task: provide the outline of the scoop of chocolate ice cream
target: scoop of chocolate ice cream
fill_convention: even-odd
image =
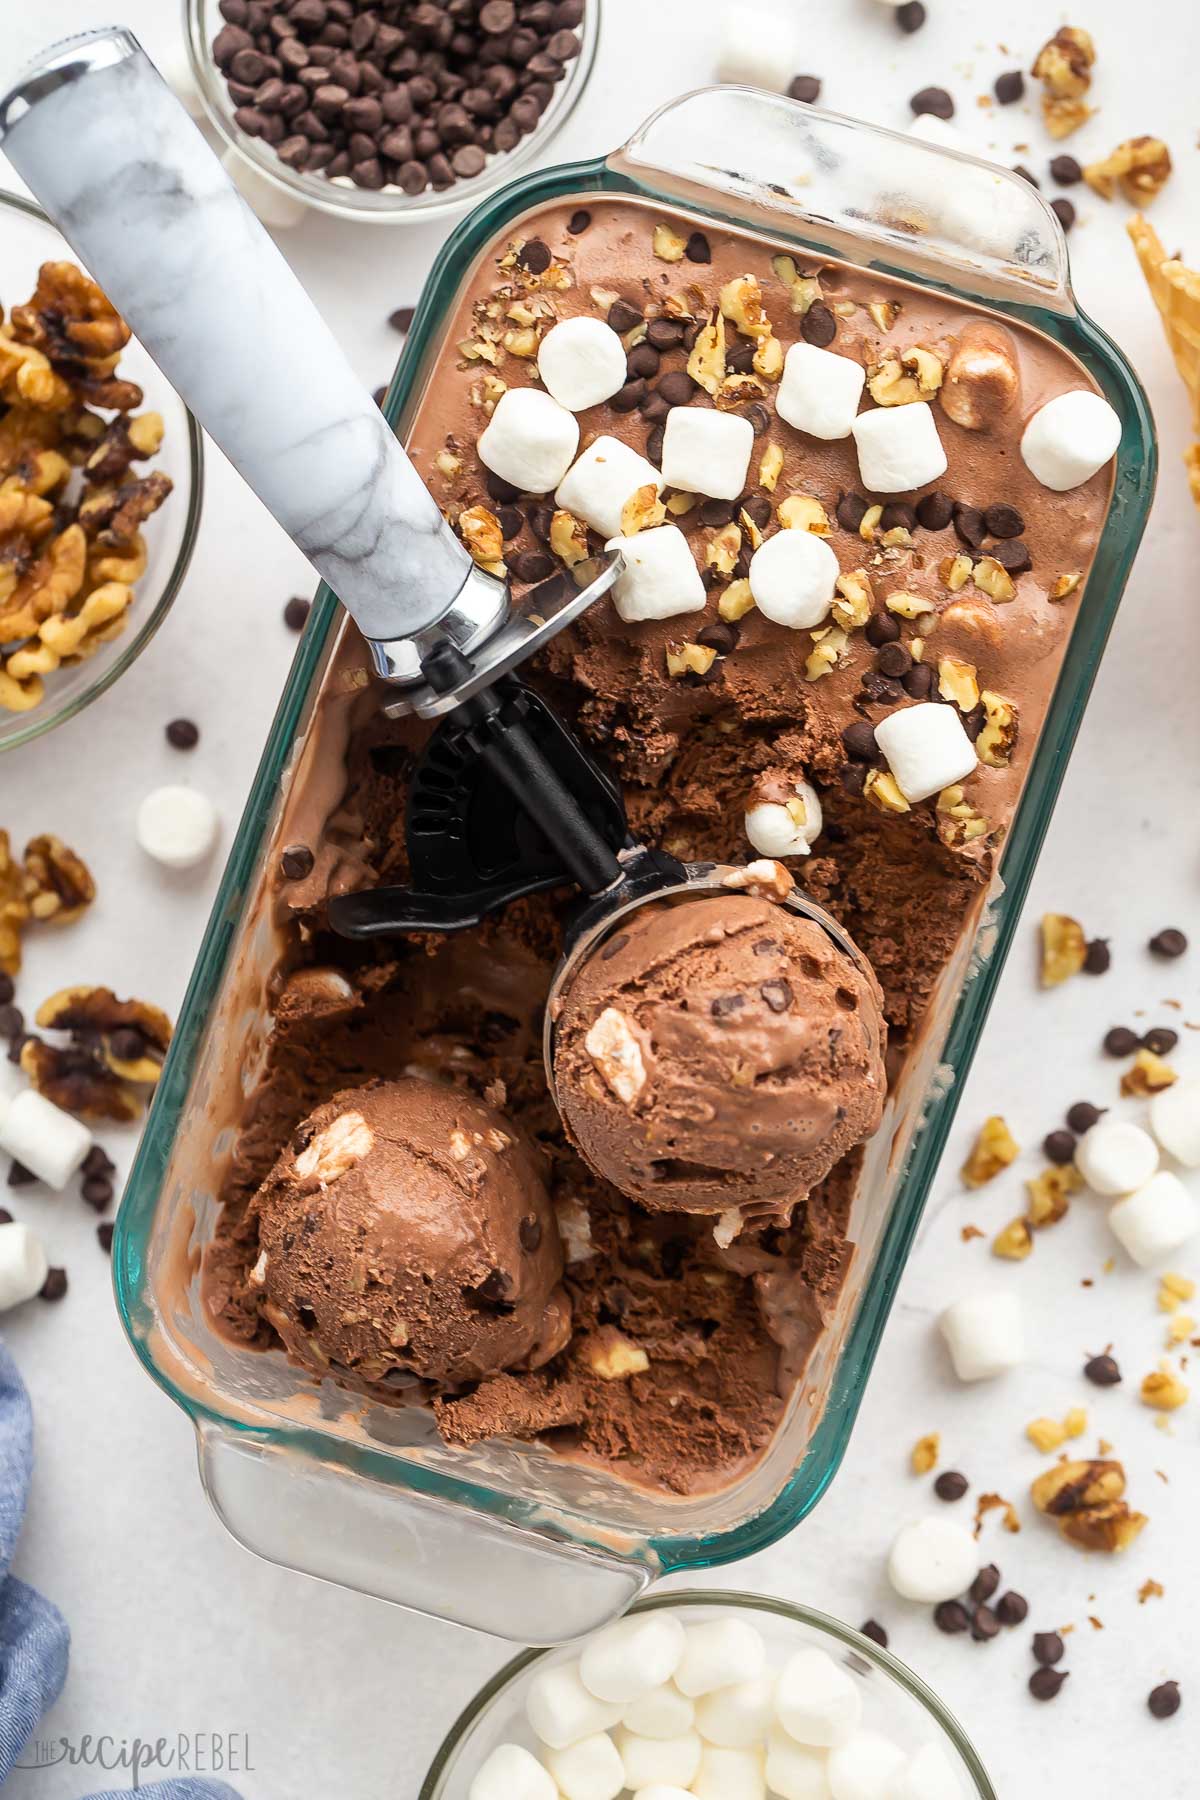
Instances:
[[[882,998],[873,977],[838,948],[818,923],[762,896],[732,894],[647,905],[636,913],[585,963],[564,996],[556,1027],[554,1067],[557,1096],[567,1132],[596,1171],[647,1208],[703,1213],[740,1212],[745,1220],[784,1216],[849,1150],[878,1128],[885,1092]]]
[[[418,1379],[446,1388],[517,1367],[536,1368],[561,1348],[570,1335],[570,1305],[559,1283],[564,1263],[554,1215],[532,1151],[508,1119],[469,1095],[415,1078],[347,1089],[316,1109],[297,1130],[255,1198],[261,1255],[250,1279],[262,1287],[261,1309],[295,1360],[318,1373],[333,1369],[340,1379],[400,1386]]]

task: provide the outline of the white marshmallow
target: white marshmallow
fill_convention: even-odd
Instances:
[[[549,394],[533,388],[517,388],[503,393],[477,443],[479,459],[488,470],[522,492],[545,494],[555,488],[567,472],[578,449],[580,427],[572,414]]]
[[[876,724],[876,740],[905,799],[914,804],[934,795],[949,785],[963,781],[975,771],[977,760],[975,748],[964,727],[957,709],[939,702],[924,702],[892,712]]]
[[[558,1800],[558,1790],[549,1772],[523,1747],[513,1744],[504,1744],[493,1750],[475,1775],[468,1790],[468,1800]]]
[[[537,1737],[551,1749],[562,1750],[581,1740],[607,1730],[620,1720],[621,1706],[600,1701],[587,1690],[581,1679],[579,1661],[545,1667],[531,1682],[526,1702],[527,1717]]]
[[[851,358],[802,342],[794,345],[788,350],[777,398],[777,412],[785,421],[806,434],[826,441],[844,439],[850,435],[866,379],[864,366]]]
[[[694,1730],[671,1739],[642,1738],[619,1725],[613,1737],[623,1763],[625,1786],[635,1793],[655,1785],[688,1787],[699,1767],[702,1747],[700,1736]]]
[[[93,1135],[87,1126],[31,1088],[25,1088],[7,1103],[0,1102],[0,1148],[56,1191],[61,1191],[80,1167],[93,1145]]]
[[[904,1752],[892,1741],[874,1731],[863,1731],[831,1751],[828,1762],[828,1778],[832,1800],[887,1800],[890,1783],[903,1768],[905,1761]]]
[[[1112,1207],[1108,1216],[1109,1225],[1129,1255],[1139,1266],[1150,1267],[1178,1249],[1200,1231],[1200,1210],[1194,1197],[1174,1173],[1160,1169],[1147,1183]]]
[[[775,1705],[779,1721],[789,1736],[807,1747],[826,1748],[847,1740],[857,1729],[861,1721],[862,1699],[859,1683],[822,1648],[806,1647],[793,1653],[780,1671],[776,1682]]]
[[[156,67],[192,118],[199,119],[204,116],[205,109],[184,43],[180,40],[155,56]]]
[[[1159,1161],[1158,1150],[1152,1138],[1144,1129],[1128,1121],[1106,1118],[1091,1127],[1078,1142],[1075,1154],[1076,1165],[1088,1186],[1096,1193],[1106,1196],[1117,1196],[1131,1193],[1145,1184],[1155,1172]]]
[[[829,1800],[830,1793],[825,1752],[800,1745],[778,1726],[769,1736],[766,1764],[766,1776],[770,1794],[780,1796],[782,1800]]]
[[[557,402],[575,414],[601,403],[617,392],[628,380],[626,351],[617,333],[604,321],[580,315],[564,321],[553,327],[541,342],[538,352],[538,370],[545,387]]]
[[[909,135],[940,146],[961,150],[967,148],[964,134],[951,122],[931,113],[923,113],[917,117],[908,129]]]
[[[621,1721],[629,1730],[642,1737],[665,1739],[681,1736],[692,1728],[695,1715],[695,1706],[693,1701],[680,1693],[673,1683],[668,1683],[641,1696],[626,1707]]]
[[[951,1520],[930,1516],[904,1525],[894,1538],[888,1560],[888,1577],[897,1593],[910,1600],[931,1604],[955,1598],[965,1592],[974,1580],[980,1566],[979,1546],[969,1530]]]
[[[789,14],[732,0],[720,10],[721,35],[716,67],[718,81],[762,88],[784,93],[803,61],[803,45],[797,24]]]
[[[757,549],[751,559],[749,573],[751,591],[759,611],[773,622],[794,629],[809,629],[821,625],[829,614],[840,569],[836,555],[825,540],[803,529],[780,530]]]
[[[262,174],[237,150],[231,147],[221,158],[225,170],[242,197],[263,225],[273,230],[287,230],[295,227],[303,220],[308,210],[306,204],[294,194],[277,185]]]
[[[669,487],[728,501],[737,499],[745,490],[754,440],[753,426],[745,417],[696,406],[672,407],[666,418],[662,458],[663,481]]]
[[[1077,390],[1056,396],[1038,410],[1026,427],[1020,445],[1023,462],[1042,485],[1056,492],[1070,491],[1085,482],[1108,462],[1120,444],[1121,418],[1107,401],[1091,391]]]
[[[580,1677],[585,1687],[599,1700],[626,1705],[670,1680],[684,1652],[685,1634],[679,1617],[659,1610],[623,1620],[591,1637],[583,1648],[580,1664]]]
[[[765,1800],[764,1758],[761,1751],[705,1746],[699,1770],[691,1785],[691,1794],[698,1800]]]
[[[756,1678],[764,1673],[766,1665],[766,1648],[760,1633],[749,1622],[732,1614],[686,1628],[684,1653],[674,1677],[677,1687],[686,1695],[694,1699],[720,1688]]]
[[[205,794],[177,785],[166,785],[148,794],[140,804],[136,819],[136,837],[143,851],[165,867],[181,870],[189,869],[203,862],[213,849],[219,831],[219,820],[215,807]]]
[[[760,855],[775,859],[807,855],[823,827],[823,814],[819,796],[808,782],[800,781],[795,784],[795,790],[804,807],[804,818],[799,824],[785,804],[776,802],[760,802],[747,810],[744,817],[746,835],[753,849]]]
[[[22,1222],[11,1221],[0,1226],[0,1312],[15,1307],[38,1294],[47,1277],[49,1264],[41,1240]]]
[[[774,1716],[774,1680],[768,1673],[758,1677],[715,1690],[701,1698],[696,1707],[696,1729],[707,1742],[730,1748],[747,1748],[763,1741]]]
[[[565,1749],[544,1749],[543,1761],[565,1800],[615,1800],[624,1787],[624,1771],[620,1755],[611,1738],[603,1731],[578,1741]]]
[[[695,1800],[691,1792],[674,1786],[657,1784],[651,1787],[641,1790],[638,1796],[638,1800]]]
[[[1161,1147],[1178,1162],[1189,1168],[1200,1168],[1200,1078],[1184,1078],[1154,1095],[1148,1110],[1151,1128]]]
[[[663,525],[627,537],[617,536],[608,540],[606,549],[621,552],[626,565],[613,590],[614,606],[620,618],[629,623],[703,610],[706,600],[705,588],[686,537],[677,525]]]
[[[887,1800],[962,1800],[962,1785],[945,1752],[939,1744],[929,1743],[912,1755],[894,1777],[887,1791]]]
[[[852,425],[862,482],[869,493],[899,493],[916,489],[946,473],[948,463],[929,404],[921,401],[910,404],[877,408],[858,414]]]
[[[664,477],[650,462],[619,439],[602,435],[589,446],[560,480],[556,495],[557,506],[575,514],[595,530],[609,537],[620,534],[624,506],[639,489],[652,483],[658,493],[664,485]]]
[[[956,1375],[963,1382],[991,1379],[1019,1365],[1024,1357],[1024,1328],[1021,1302],[1018,1295],[1000,1291],[987,1291],[967,1296],[947,1308],[940,1317],[939,1326],[948,1347]]]

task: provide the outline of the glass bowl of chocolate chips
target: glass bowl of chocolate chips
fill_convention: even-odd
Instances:
[[[205,108],[217,131],[266,179],[306,204],[343,218],[384,223],[435,218],[475,203],[539,157],[573,112],[593,68],[602,0],[342,0],[183,0],[188,53]]]

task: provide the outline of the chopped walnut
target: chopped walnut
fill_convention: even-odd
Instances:
[[[708,322],[700,331],[689,355],[687,372],[695,382],[711,396],[716,396],[726,380],[726,342],[724,318],[719,310],[714,310]]]
[[[1195,1281],[1178,1273],[1168,1272],[1160,1277],[1158,1300],[1159,1311],[1173,1313],[1181,1304],[1194,1298],[1196,1291]]]
[[[651,482],[639,487],[626,502],[622,510],[620,530],[622,536],[633,536],[641,531],[659,526],[665,521],[666,509],[660,498],[656,483]]]
[[[943,364],[933,351],[917,346],[902,352],[892,351],[870,371],[867,384],[868,390],[878,404],[888,407],[913,403],[931,398],[943,384]]]
[[[1009,764],[1018,734],[1018,713],[1014,703],[989,690],[984,690],[979,697],[984,709],[985,723],[976,740],[976,752],[981,762],[990,767],[1003,767]]]
[[[976,586],[998,604],[1006,604],[1015,598],[1017,590],[1013,577],[1003,565],[992,556],[984,556],[975,563],[972,578]]]
[[[731,871],[722,878],[722,886],[737,891],[745,891],[754,896],[776,901],[784,900],[794,891],[796,883],[789,870],[777,860],[763,858]]]
[[[755,603],[748,579],[741,578],[732,582],[719,597],[718,604],[719,617],[726,622],[733,623],[738,621],[754,608]]]
[[[1145,1405],[1161,1412],[1173,1411],[1183,1406],[1189,1398],[1189,1389],[1176,1372],[1165,1364],[1157,1371],[1153,1371],[1145,1376],[1140,1386],[1140,1398]]]
[[[644,1350],[614,1326],[604,1325],[586,1336],[579,1348],[585,1364],[594,1375],[605,1381],[623,1380],[645,1372],[650,1367],[649,1358]]]
[[[1083,969],[1086,956],[1087,942],[1085,933],[1079,922],[1066,915],[1046,913],[1041,920],[1041,947],[1040,978],[1042,987],[1051,987],[1060,984]]]
[[[1026,1427],[1026,1436],[1041,1453],[1048,1454],[1061,1447],[1068,1435],[1064,1424],[1049,1417],[1041,1417],[1030,1422]]]
[[[664,261],[675,263],[682,261],[686,251],[686,240],[664,223],[660,223],[655,226],[653,237],[653,251],[655,256]]]
[[[0,828],[0,972],[14,977],[21,968],[21,937],[23,929],[31,916],[25,872],[11,854],[8,833]]]
[[[587,530],[583,522],[567,511],[558,508],[553,514],[549,535],[549,546],[552,552],[571,569],[589,557]]]
[[[1082,1548],[1113,1552],[1127,1548],[1147,1523],[1145,1515],[1132,1511],[1124,1499],[1126,1480],[1122,1464],[1111,1460],[1095,1459],[1088,1461],[1061,1461],[1034,1480],[1031,1490],[1036,1509],[1055,1520],[1064,1538]]]
[[[887,332],[891,330],[900,312],[899,304],[884,299],[867,302],[867,312],[872,321],[880,331]]]
[[[735,522],[729,522],[710,537],[705,549],[705,564],[719,574],[732,575],[742,548],[742,531]]]
[[[295,1174],[302,1180],[315,1179],[323,1188],[334,1183],[368,1155],[374,1146],[375,1135],[361,1113],[351,1110],[337,1116],[314,1137],[295,1159]]]
[[[739,332],[761,344],[772,337],[772,326],[764,308],[761,290],[756,277],[750,273],[731,279],[719,292],[718,302],[722,315],[737,327]]]
[[[907,813],[912,809],[890,772],[872,768],[867,775],[864,788],[865,797],[884,812],[899,814]]]
[[[920,1475],[931,1472],[937,1465],[940,1447],[940,1435],[934,1431],[919,1439],[913,1448],[910,1459],[913,1472]]]
[[[664,648],[668,675],[676,679],[692,674],[705,675],[711,667],[716,657],[716,650],[712,647],[690,642],[670,640]]]
[[[962,784],[953,784],[938,794],[935,812],[936,829],[939,840],[952,849],[962,849],[986,837],[992,828],[987,820],[967,798]]]
[[[623,1104],[630,1108],[636,1102],[647,1082],[647,1073],[641,1044],[626,1015],[614,1007],[604,1008],[585,1036],[585,1049],[605,1083]]]
[[[848,647],[847,632],[840,626],[835,625],[822,628],[811,633],[813,648],[805,663],[806,680],[816,681],[836,668],[846,655]]]
[[[777,514],[781,526],[785,529],[805,530],[819,536],[830,536],[832,529],[824,507],[815,497],[808,495],[797,495],[786,498],[778,505]]]
[[[1154,136],[1143,135],[1124,141],[1108,157],[1084,166],[1084,180],[1103,200],[1112,201],[1118,188],[1132,205],[1146,205],[1155,198],[1172,174],[1172,161],[1167,145]]]
[[[961,591],[972,577],[973,567],[971,559],[964,553],[960,552],[943,558],[938,567],[938,575],[943,585],[953,592]]]
[[[1060,1221],[1069,1209],[1069,1196],[1083,1187],[1083,1179],[1072,1164],[1049,1166],[1037,1176],[1027,1180],[1026,1186],[1030,1201],[1027,1218],[1033,1229],[1043,1229]]]
[[[464,543],[475,563],[486,570],[497,575],[504,575],[502,526],[496,515],[481,504],[462,511],[459,520],[459,529]]]
[[[1056,578],[1048,592],[1048,599],[1053,602],[1060,602],[1075,592],[1078,588],[1082,580],[1082,571],[1076,570],[1067,573]]]
[[[771,382],[778,381],[782,375],[784,364],[784,350],[781,341],[772,335],[760,341],[754,353],[752,364],[754,371],[765,380]]]
[[[1016,1160],[1021,1152],[1002,1116],[994,1115],[987,1118],[981,1128],[975,1143],[960,1172],[967,1188],[976,1189],[988,1183]]]
[[[1091,84],[1091,70],[1095,60],[1094,42],[1087,31],[1077,27],[1063,26],[1040,50],[1031,71],[1043,84],[1042,108],[1044,121],[1051,136],[1060,140],[1086,122],[1092,111],[1083,98]]]
[[[770,494],[775,491],[784,466],[784,452],[777,443],[769,443],[763,453],[759,467],[759,483]]]
[[[55,836],[46,834],[29,841],[24,854],[26,889],[31,916],[38,920],[64,924],[72,922],[79,917],[96,896],[94,880],[82,859]]]
[[[976,670],[973,665],[953,656],[944,656],[938,662],[938,692],[941,698],[954,704],[964,713],[972,712],[979,703],[980,695]]]
[[[995,1255],[1010,1260],[1023,1260],[1031,1254],[1033,1247],[1033,1241],[1028,1222],[1024,1217],[1018,1217],[1002,1230],[993,1241],[992,1250]]]
[[[882,504],[876,503],[868,508],[859,525],[859,537],[868,544],[873,542],[882,517],[883,509]]]
[[[792,313],[804,316],[816,301],[821,300],[822,292],[819,281],[815,276],[800,273],[793,257],[781,253],[772,258],[772,270],[788,290]]]
[[[1147,1097],[1174,1084],[1178,1078],[1177,1072],[1161,1057],[1148,1048],[1141,1048],[1137,1053],[1131,1066],[1122,1076],[1120,1083],[1120,1093],[1126,1097]]]
[[[172,1033],[171,1021],[160,1009],[140,1000],[119,1001],[108,987],[73,986],[57,991],[38,1008],[34,1019],[39,1028],[69,1033],[105,1071],[127,1084],[152,1085],[157,1082]]]
[[[865,569],[843,571],[837,578],[835,597],[832,603],[832,615],[839,625],[848,631],[865,627],[872,614],[874,597],[868,573]]]

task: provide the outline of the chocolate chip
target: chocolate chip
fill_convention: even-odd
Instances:
[[[7,1005],[12,1002],[15,994],[15,985],[12,977],[5,972],[0,971],[0,1005]]]
[[[896,8],[895,14],[897,25],[906,34],[913,34],[925,24],[927,17],[927,10],[922,0],[904,0],[904,4]]]
[[[777,941],[769,939],[762,939],[756,941],[752,947],[753,954],[761,956],[765,955],[782,954],[782,947]]]
[[[685,245],[685,257],[690,261],[697,264],[707,264],[711,262],[711,248],[708,237],[702,232],[696,231],[690,235]]]
[[[1015,103],[1023,97],[1025,90],[1024,73],[1018,69],[1004,72],[995,79],[993,91],[999,104],[1006,105]]]
[[[625,413],[635,411],[647,395],[647,385],[644,378],[636,377],[627,382],[618,392],[610,397],[608,404],[616,412]]]
[[[967,1493],[969,1485],[967,1478],[958,1471],[949,1470],[939,1474],[934,1483],[934,1490],[938,1498],[948,1503],[957,1502]]]
[[[113,1032],[109,1041],[112,1054],[118,1061],[131,1063],[139,1061],[146,1055],[147,1049],[146,1039],[140,1031],[132,1027],[122,1027]]]
[[[839,525],[848,532],[857,533],[868,508],[868,501],[858,493],[848,492],[840,495],[836,507],[836,515]]]
[[[488,35],[500,35],[511,31],[516,23],[516,8],[512,0],[485,0],[479,11],[479,26]]]
[[[645,449],[647,458],[656,465],[660,465],[665,441],[665,427],[661,424],[656,424],[647,436]]]
[[[1181,1707],[1181,1696],[1179,1684],[1176,1680],[1169,1680],[1153,1688],[1147,1699],[1147,1707],[1154,1718],[1163,1720],[1173,1716]]]
[[[879,753],[874,727],[866,720],[852,722],[842,730],[842,741],[848,756],[857,761],[872,762],[878,757]]]
[[[934,689],[934,671],[930,665],[923,663],[914,665],[903,678],[904,690],[910,697],[921,700],[929,698]]]
[[[504,542],[510,542],[516,539],[524,528],[525,520],[520,510],[515,505],[499,506],[496,514]]]
[[[586,209],[579,209],[572,214],[567,226],[568,233],[573,236],[580,236],[588,230],[592,222],[592,213]]]
[[[817,347],[826,347],[834,341],[837,331],[837,321],[831,310],[822,301],[815,301],[801,319],[801,334],[806,342]]]
[[[0,1006],[0,1037],[11,1039],[23,1032],[24,1026],[24,1015],[20,1008],[10,1002]]]
[[[1077,1141],[1072,1131],[1060,1128],[1052,1131],[1044,1138],[1042,1148],[1048,1160],[1057,1166],[1066,1166],[1073,1162]]]
[[[772,1012],[782,1014],[790,1009],[793,999],[793,991],[788,981],[780,979],[762,984],[760,988],[761,996]]]
[[[953,525],[955,533],[961,542],[971,548],[977,549],[981,547],[988,533],[983,510],[972,505],[955,502],[953,509]]]
[[[1039,1667],[1029,1678],[1028,1686],[1031,1694],[1040,1701],[1049,1701],[1056,1697],[1070,1672],[1046,1667]]]
[[[877,704],[895,704],[902,696],[904,691],[899,682],[872,669],[867,671],[862,675],[860,684],[868,700]]]
[[[659,371],[661,362],[659,352],[648,342],[642,342],[629,352],[627,358],[627,372],[630,377],[646,379],[656,377]]]
[[[733,502],[715,499],[704,500],[700,508],[700,519],[705,526],[718,529],[730,523],[735,518],[735,506]]]
[[[995,538],[1008,539],[1019,538],[1025,530],[1025,523],[1021,514],[1012,506],[1005,504],[997,504],[987,507],[984,514],[987,532]]]
[[[13,1214],[6,1208],[0,1206],[0,1224],[7,1224],[13,1222]]]
[[[543,1230],[541,1222],[536,1214],[528,1214],[521,1219],[518,1230],[519,1239],[522,1247],[531,1254],[537,1251],[542,1242]]]
[[[1121,1383],[1122,1377],[1118,1363],[1110,1354],[1106,1353],[1089,1358],[1083,1368],[1084,1377],[1098,1387],[1111,1387]]]
[[[958,1634],[968,1630],[970,1623],[970,1617],[965,1606],[960,1601],[951,1600],[941,1602],[935,1607],[933,1616],[936,1627],[941,1631],[948,1634]]]
[[[514,1287],[513,1279],[503,1270],[494,1267],[484,1279],[468,1291],[471,1297],[481,1305],[503,1311],[512,1311],[511,1297]]]
[[[976,1641],[990,1641],[999,1635],[1000,1623],[994,1611],[986,1605],[980,1604],[974,1608],[971,1617],[971,1636]]]
[[[916,512],[913,506],[905,502],[891,502],[883,507],[879,523],[882,530],[887,531],[899,528],[911,532],[916,526]]]
[[[811,75],[798,75],[792,79],[787,90],[789,96],[797,101],[809,104],[814,103],[818,100],[821,90],[821,79]]]
[[[294,844],[285,848],[280,859],[280,867],[285,878],[289,880],[302,880],[310,874],[315,864],[315,858],[311,849],[305,844]]]
[[[14,1158],[11,1162],[8,1173],[7,1182],[8,1187],[16,1188],[28,1185],[37,1181],[38,1177],[24,1165]]]
[[[1105,1109],[1100,1109],[1092,1103],[1084,1101],[1071,1104],[1066,1115],[1066,1121],[1071,1130],[1081,1136],[1100,1120]]]
[[[650,321],[647,327],[647,342],[660,352],[677,348],[683,343],[684,327],[682,321],[661,317]]]
[[[1017,174],[1037,190],[1040,185],[1035,175],[1025,165],[1013,165],[1013,172]]]
[[[875,660],[877,669],[884,675],[896,679],[903,677],[913,667],[913,661],[910,651],[900,641],[883,645],[877,652]]]
[[[848,761],[841,769],[839,779],[843,790],[852,796],[863,792],[868,771],[866,765],[860,762]]]
[[[741,503],[741,508],[760,529],[765,528],[771,519],[773,509],[770,501],[764,493],[745,496]]]
[[[1079,183],[1083,178],[1083,169],[1079,161],[1072,155],[1063,153],[1055,156],[1050,160],[1049,169],[1051,176],[1055,182],[1062,186],[1070,186]]]
[[[107,1254],[111,1254],[111,1249],[114,1232],[114,1222],[106,1220],[99,1223],[96,1228],[97,1239],[102,1250]]]
[[[607,323],[618,335],[623,336],[634,329],[642,322],[643,314],[627,300],[619,297],[610,307],[607,316]]]
[[[983,706],[980,704],[961,715],[961,722],[965,731],[972,742],[977,741],[986,720],[986,715]]]
[[[998,1589],[1001,1577],[998,1567],[994,1564],[988,1564],[981,1568],[969,1590],[969,1599],[976,1604],[989,1600]]]
[[[745,1005],[745,995],[735,993],[715,997],[710,1003],[710,1013],[715,1018],[722,1018],[729,1017]]]
[[[895,615],[885,610],[881,610],[872,614],[863,631],[867,641],[875,649],[897,642],[901,635],[901,626]]]
[[[738,627],[733,623],[717,620],[703,627],[697,634],[696,641],[703,646],[716,650],[719,655],[728,655],[735,649],[739,639]]]
[[[104,1176],[88,1176],[81,1185],[81,1196],[87,1204],[97,1211],[104,1211],[112,1201],[114,1193],[113,1183]]]
[[[1090,941],[1087,945],[1083,967],[1084,972],[1095,975],[1103,974],[1109,970],[1112,958],[1108,940],[1099,938]]]
[[[942,492],[936,490],[920,498],[915,507],[917,520],[920,526],[928,530],[943,530],[950,524],[954,515],[954,503],[949,496]]]
[[[639,409],[647,422],[654,424],[662,424],[671,409],[665,397],[656,390],[649,390],[642,402]]]
[[[1069,232],[1075,224],[1077,217],[1077,212],[1073,202],[1065,197],[1057,197],[1050,201],[1050,208],[1059,220],[1064,232]]]
[[[182,750],[187,750],[195,747],[199,740],[199,728],[190,720],[181,718],[169,722],[165,728],[166,739],[172,747]]]
[[[1183,931],[1176,928],[1167,928],[1156,933],[1149,941],[1148,947],[1151,953],[1164,959],[1174,959],[1183,955],[1188,947],[1188,941]]]
[[[1139,1047],[1139,1035],[1127,1027],[1118,1026],[1110,1029],[1103,1038],[1103,1047],[1107,1054],[1115,1058],[1123,1058],[1134,1054]]]
[[[555,565],[552,557],[545,552],[537,551],[518,552],[511,558],[510,565],[513,575],[522,583],[533,584],[546,580],[555,572]]]
[[[1016,575],[1027,572],[1032,568],[1032,556],[1024,539],[1017,538],[996,543],[988,553],[1012,575]]]
[[[307,621],[311,608],[311,600],[297,596],[288,600],[283,611],[283,617],[286,627],[297,632],[301,631]]]
[[[687,405],[697,393],[696,384],[685,370],[675,370],[661,377],[655,391],[670,408]]]
[[[1043,1666],[1050,1667],[1060,1662],[1065,1654],[1065,1642],[1058,1632],[1041,1632],[1035,1634],[1032,1643],[1032,1652],[1036,1661]]]
[[[1015,1591],[1009,1590],[996,1603],[996,1615],[1000,1623],[1008,1628],[1022,1623],[1028,1615],[1028,1603],[1022,1595]]]
[[[955,107],[952,97],[945,89],[937,87],[927,87],[919,91],[910,98],[910,108],[915,115],[931,114],[946,121],[954,117]]]
[[[771,426],[771,415],[766,407],[757,402],[741,409],[741,415],[751,424],[755,437],[762,436]]]
[[[49,1302],[58,1302],[66,1295],[68,1288],[68,1279],[66,1270],[61,1267],[50,1267],[39,1291],[39,1298]]]
[[[89,1151],[82,1165],[82,1171],[85,1176],[98,1176],[111,1177],[115,1172],[115,1165],[100,1145],[95,1144]]]
[[[618,953],[629,941],[629,933],[619,933],[606,943],[600,955],[600,961],[608,961]]]
[[[862,1635],[884,1649],[888,1647],[888,1634],[885,1628],[877,1621],[869,1618],[860,1628]]]
[[[1166,1056],[1179,1044],[1179,1034],[1175,1030],[1165,1027],[1156,1027],[1143,1034],[1140,1046],[1158,1056]]]

